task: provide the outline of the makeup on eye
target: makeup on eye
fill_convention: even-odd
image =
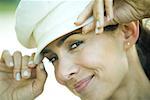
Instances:
[[[67,43],[67,47],[69,51],[70,51],[75,49],[85,41],[81,40],[71,40],[73,41],[68,41]],[[47,57],[49,61],[53,63],[57,60],[58,60],[58,58],[57,54],[53,53],[48,53],[50,54],[45,55],[46,59]]]
[[[64,42],[63,45],[64,43],[66,48],[67,47],[68,51],[70,51],[74,50],[80,46],[84,41],[83,37],[82,39],[80,32],[81,30],[80,28],[79,32],[77,31],[76,33],[76,30],[74,34],[73,31],[70,35],[66,36],[65,40],[64,38]],[[49,60],[49,62],[50,60],[53,64],[58,58],[56,54],[51,54],[49,55],[49,52],[52,50],[46,49],[42,52],[45,54],[47,54],[48,52],[48,55],[46,56]],[[115,25],[110,25],[105,27],[104,30],[107,31],[111,31],[117,29],[118,25],[119,24]]]
[[[57,60],[58,60],[58,58],[56,54],[53,54],[45,57],[48,58],[49,61],[53,63]]]
[[[69,50],[74,50],[75,49],[83,43],[85,41],[79,40],[75,40],[71,42],[70,42],[68,46]]]
[[[63,44],[63,45],[68,51],[73,50],[76,48],[85,41],[85,36],[83,36],[83,35],[79,33],[80,34],[73,34],[66,39]]]
[[[105,27],[104,26],[104,31],[113,31],[118,28],[118,24],[114,25],[109,25]]]

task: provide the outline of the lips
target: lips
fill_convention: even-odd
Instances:
[[[75,89],[77,92],[81,92],[84,88],[86,88],[91,80],[94,76],[95,75],[92,75],[78,82],[74,85]]]

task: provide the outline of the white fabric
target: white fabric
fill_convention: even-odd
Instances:
[[[49,43],[62,36],[87,24],[93,20],[92,18],[91,18],[81,26],[75,26],[74,23],[79,15],[87,5],[88,3],[89,5],[90,0],[36,0],[38,1],[32,0],[22,0],[17,8],[16,13],[16,29],[17,37],[21,44],[26,47],[29,48],[37,48],[37,51],[34,59],[35,63],[39,63],[42,58],[42,54],[41,56],[40,53],[44,47],[48,45]]]

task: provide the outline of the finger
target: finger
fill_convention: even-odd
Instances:
[[[30,56],[29,60],[28,65],[30,68],[33,68],[37,65],[35,64],[34,63],[34,59],[35,53],[34,53]]]
[[[13,71],[13,69],[6,66],[5,64],[1,63],[0,64],[0,72],[12,73]]]
[[[26,79],[30,78],[31,74],[31,70],[28,66],[29,58],[29,56],[25,55],[27,56],[23,56],[22,59],[22,64],[21,75],[23,79]]]
[[[40,94],[42,91],[44,87],[45,82],[47,77],[47,74],[45,70],[44,71],[44,67],[43,63],[42,63],[38,64],[38,66],[36,68],[36,78],[34,83],[33,84],[33,91],[35,94],[36,95]]]
[[[82,28],[82,33],[85,34],[94,30],[96,26],[95,22],[96,23],[94,20],[92,23],[90,23]]]
[[[29,78],[35,79],[36,77],[36,67],[35,67],[31,69],[31,77]]]
[[[36,71],[36,77],[37,83],[38,81],[40,85],[41,85],[42,87],[45,82],[47,75],[47,74],[44,68],[44,64],[42,63],[41,63],[37,66]]]
[[[2,61],[9,67],[13,67],[14,65],[13,58],[8,50],[4,50],[2,54],[1,61]]]
[[[21,72],[20,74],[21,69],[22,57],[22,55],[20,51],[16,51],[16,53],[15,51],[13,55],[14,63],[14,68],[13,73],[14,77],[17,81],[21,80]]]
[[[82,28],[82,34],[85,34],[94,30],[96,26],[95,22],[96,23],[95,21],[92,22]],[[106,26],[110,24],[112,24],[107,22],[107,18],[105,16],[104,18],[104,23],[105,21],[104,26],[106,25]],[[98,31],[102,31],[100,33],[104,32],[103,31],[103,27],[102,30],[99,29]]]
[[[84,23],[92,14],[93,9],[92,11],[93,8],[94,0],[92,0],[83,11],[78,17],[77,22],[76,20],[75,25],[80,25]]]
[[[113,0],[105,0],[105,7],[107,19],[107,21],[110,21],[113,17]]]
[[[98,34],[102,32],[103,32],[104,18],[104,4],[103,0],[95,0],[94,7],[93,8],[93,12],[96,22],[96,26],[95,33]]]

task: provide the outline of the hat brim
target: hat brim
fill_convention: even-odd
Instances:
[[[70,19],[67,21],[63,23],[59,26],[59,30],[52,31],[51,29],[51,33],[48,33],[41,37],[40,41],[37,48],[37,51],[34,58],[34,62],[35,64],[39,64],[43,58],[43,55],[41,53],[42,50],[49,44],[55,40],[71,32],[84,26],[92,22],[93,21],[93,17],[90,17],[86,22],[79,26],[77,26],[73,23],[77,20],[74,18],[71,20]]]

